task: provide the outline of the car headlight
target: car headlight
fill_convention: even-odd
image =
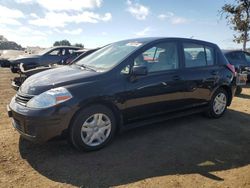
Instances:
[[[63,87],[59,87],[57,88],[51,89],[45,92],[41,93],[41,94],[34,97],[27,103],[27,107],[34,108],[46,108],[51,107],[66,101],[72,98],[72,97],[71,93],[65,88]]]

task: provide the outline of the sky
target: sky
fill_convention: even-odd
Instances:
[[[48,47],[52,46],[55,41],[66,39],[73,43],[82,43],[87,48],[92,48],[101,46],[113,42],[125,39],[143,37],[180,37],[200,39],[212,42],[217,44],[222,48],[227,49],[240,48],[243,46],[233,43],[233,37],[234,33],[227,24],[226,20],[220,17],[219,11],[225,3],[233,3],[235,0],[0,0],[0,35],[4,35],[9,40],[15,41],[23,46],[35,46]]]

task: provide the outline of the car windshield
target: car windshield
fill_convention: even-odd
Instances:
[[[121,62],[121,61],[131,53],[143,45],[143,43],[135,41],[123,41],[119,42],[113,43],[102,48],[82,59],[77,62],[76,64],[80,66],[86,66],[99,71],[106,71],[110,69],[114,66]]]

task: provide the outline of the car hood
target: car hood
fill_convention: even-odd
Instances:
[[[65,66],[58,68],[52,69],[35,74],[26,79],[24,83],[20,87],[18,92],[20,92],[24,94],[33,95],[37,95],[43,92],[53,88],[65,86],[73,84],[81,83],[86,82],[90,80],[94,77],[101,74],[100,72],[89,71],[82,69],[75,65],[73,66]]]
[[[21,55],[19,56],[18,56],[14,58],[10,58],[9,61],[13,62],[22,60],[31,59],[37,59],[41,57],[41,55]]]

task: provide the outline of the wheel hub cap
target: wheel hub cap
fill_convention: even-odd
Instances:
[[[223,93],[219,93],[215,98],[214,100],[213,109],[215,113],[215,114],[219,115],[223,113],[226,107],[227,103],[227,99],[225,94]]]
[[[101,144],[106,141],[110,134],[111,130],[111,121],[107,115],[101,113],[97,113],[92,115],[83,123],[81,130],[81,137],[84,143],[89,146],[97,146]]]

